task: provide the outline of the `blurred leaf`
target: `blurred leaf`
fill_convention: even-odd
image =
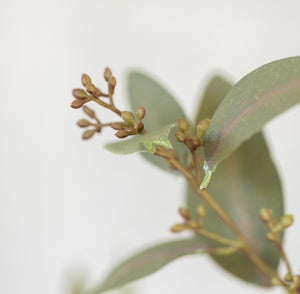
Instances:
[[[169,149],[172,149],[172,145],[168,139],[169,134],[171,129],[175,127],[175,123],[163,127],[159,129],[148,133],[144,135],[135,135],[134,138],[115,143],[109,144],[105,146],[107,150],[117,154],[131,154],[137,152],[143,152],[147,151],[152,154],[156,151],[156,146],[162,146]]]
[[[198,253],[200,249],[203,253],[208,247],[204,243],[197,239],[187,239],[185,240],[181,240],[166,242],[145,250],[141,252],[122,263],[110,273],[100,286],[93,290],[88,292],[90,294],[95,294],[104,292],[124,285],[128,283],[144,277],[155,272],[174,260],[185,255],[196,253]]]
[[[231,89],[217,109],[212,119],[204,140],[207,177],[212,173],[218,164],[240,146],[246,140],[256,133],[260,131],[264,124],[287,109],[300,102],[300,56],[274,61],[259,68],[247,75],[242,79]]]
[[[238,225],[244,236],[262,259],[276,271],[280,258],[279,253],[274,244],[268,241],[266,237],[267,229],[264,223],[260,220],[259,215],[260,208],[264,207],[273,209],[275,217],[279,219],[283,214],[283,199],[280,181],[277,172],[269,154],[268,148],[261,132],[245,143],[229,157],[220,164],[210,185],[208,190],[234,221]],[[224,256],[213,256],[214,260],[225,269],[234,275],[246,281],[260,285],[266,286],[270,286],[270,279],[255,266],[243,252],[238,252],[228,257]],[[211,116],[231,87],[229,83],[219,77],[215,77],[209,84],[205,92],[197,117],[197,121]],[[233,234],[213,210],[206,205],[192,189],[187,188],[187,205],[194,218],[197,218],[196,210],[198,205],[201,204],[205,206],[208,212],[205,221],[204,227],[227,238],[234,238]],[[218,246],[218,243],[213,242],[199,235],[200,239],[214,246]],[[203,160],[203,154],[199,154]]]
[[[134,113],[138,107],[142,105],[146,110],[146,115],[143,121],[145,125],[145,129],[149,132],[159,129],[167,124],[177,122],[179,117],[185,118],[185,115],[182,109],[170,93],[169,93],[158,83],[146,75],[139,72],[130,72],[128,79],[128,90],[131,107]],[[142,153],[142,156],[153,164],[161,168],[170,172],[174,172],[168,167],[163,159],[147,153]],[[179,151],[180,158],[185,159],[187,151],[184,145],[178,143],[175,137],[175,130],[172,130],[169,137],[172,145],[175,149]]]

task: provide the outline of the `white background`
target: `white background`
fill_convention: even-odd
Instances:
[[[71,89],[80,86],[81,72],[88,72],[98,84],[104,86],[102,75],[104,67],[109,65],[118,79],[116,98],[120,108],[126,107],[126,72],[131,68],[141,69],[157,77],[180,101],[189,117],[194,114],[201,88],[213,73],[220,72],[235,82],[258,66],[277,59],[300,54],[300,2],[269,0],[227,1],[127,0],[62,0],[42,1],[1,0],[0,5],[0,128],[1,132],[0,161],[0,294],[66,294],[70,276],[79,271],[91,285],[99,281],[111,266],[134,251],[161,240],[173,238],[167,229],[179,219],[176,212],[178,206],[184,202],[183,180],[171,176],[149,165],[136,156],[120,157],[107,152],[101,146],[113,138],[113,134],[107,131],[89,142],[80,141],[81,131],[74,123],[83,116],[82,111],[70,109]],[[188,294],[205,293],[267,293],[268,291],[243,283],[221,270],[205,256],[197,258],[187,257],[173,263],[158,273],[133,285],[136,294],[159,293]],[[265,129],[283,181],[287,212],[296,214],[296,223],[286,235],[286,247],[295,270],[300,271],[299,235],[300,225],[298,218],[300,207],[298,183],[299,179],[299,106],[272,121]],[[269,293],[282,293],[278,288]]]

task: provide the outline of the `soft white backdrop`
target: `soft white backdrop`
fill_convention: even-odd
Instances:
[[[189,116],[195,113],[194,106],[201,92],[201,88],[214,72],[225,73],[230,80],[236,81],[257,67],[273,60],[300,54],[300,4],[298,0],[282,1],[274,0],[246,1],[152,0],[86,0],[26,0],[0,1],[0,94],[0,127],[1,133],[0,156],[0,293],[11,294],[67,294],[68,281],[74,272],[81,272],[91,285],[100,280],[113,264],[134,251],[157,241],[174,238],[167,230],[171,224],[178,220],[177,207],[184,202],[183,181],[146,164],[137,156],[120,157],[110,154],[102,148],[103,143],[113,138],[112,133],[107,131],[89,142],[80,141],[81,131],[74,123],[83,116],[82,112],[69,108],[72,88],[80,86],[81,72],[88,72],[97,83],[103,85],[102,74],[104,67],[109,65],[118,79],[116,97],[121,108],[126,106],[126,72],[131,68],[140,68],[158,78],[176,96]],[[279,289],[266,291],[239,281],[219,268],[206,257],[193,258],[187,257],[175,262],[158,273],[133,285],[137,294],[164,293],[282,293]],[[296,214],[296,223],[286,235],[286,247],[295,269],[300,272],[299,234],[300,228],[298,217],[300,205],[298,185],[299,177],[299,106],[274,120],[265,129],[283,181],[287,212]]]

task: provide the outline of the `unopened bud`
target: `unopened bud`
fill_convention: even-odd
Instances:
[[[121,138],[119,139],[125,138],[129,136],[129,133],[127,131],[123,130],[120,130],[116,132],[115,135],[116,137]]]
[[[186,220],[190,220],[190,214],[188,210],[188,209],[181,207],[180,206],[179,210],[178,210],[180,215]]]
[[[75,97],[77,99],[84,99],[89,98],[89,95],[82,89],[74,89],[72,92],[73,97]]]
[[[88,115],[89,117],[94,118],[95,118],[95,112],[93,110],[86,106],[83,106],[83,109],[84,113]]]
[[[97,95],[101,93],[101,92],[100,90],[95,87],[96,86],[92,84],[88,84],[86,87],[87,92],[94,95],[95,96],[99,96]]]
[[[138,120],[142,120],[145,116],[145,114],[146,112],[144,107],[143,106],[139,106],[136,111],[136,115]]]
[[[90,126],[91,124],[88,120],[84,119],[82,119],[78,121],[77,124],[79,127],[84,128]]]
[[[111,128],[115,129],[116,130],[122,130],[127,126],[123,123],[121,122],[115,122],[110,124]]]
[[[83,139],[85,140],[90,138],[94,135],[95,131],[95,130],[94,130],[91,129],[87,130],[83,133],[82,138]]]
[[[289,214],[291,215],[286,215],[282,216],[280,222],[283,226],[285,228],[286,228],[292,225],[294,221],[294,219],[293,215]]]
[[[275,286],[281,286],[282,284],[280,280],[278,278],[274,277],[273,277],[271,281],[272,285]]]
[[[91,84],[91,78],[86,74],[82,74],[81,81],[83,86],[85,87],[90,84]]]
[[[171,232],[176,233],[182,232],[183,231],[187,229],[185,225],[183,224],[176,224],[174,225],[170,228]]]
[[[104,77],[107,82],[108,82],[110,78],[112,75],[112,74],[111,70],[107,67],[106,66],[104,73]]]
[[[201,138],[201,137],[206,131],[209,125],[210,121],[211,120],[207,118],[207,119],[202,120],[197,124],[196,129],[197,137],[200,138]]]
[[[127,123],[131,125],[135,125],[136,122],[134,116],[131,112],[127,111],[122,111],[121,114],[122,119]]]
[[[284,228],[282,224],[281,223],[277,223],[272,229],[272,232],[277,233],[281,232]]]
[[[267,235],[268,240],[273,242],[277,241],[277,234],[273,232],[269,232]]]
[[[293,280],[293,276],[289,273],[287,273],[284,277],[285,281],[288,282],[292,282]]]
[[[259,215],[262,221],[266,223],[267,223],[271,220],[273,215],[273,211],[270,209],[262,208],[260,211]]]
[[[199,218],[202,219],[206,216],[206,210],[204,206],[203,205],[199,205],[197,208],[197,213]]]
[[[179,118],[178,121],[178,127],[181,132],[185,132],[189,130],[189,124],[187,120],[183,118]]]
[[[139,132],[143,131],[144,127],[144,124],[140,121],[139,121],[134,125],[136,126],[134,126],[137,131],[138,132]]]
[[[108,82],[109,87],[109,91],[112,95],[114,92],[114,90],[117,82],[115,77],[113,76],[112,75]]]
[[[192,229],[198,229],[199,227],[199,223],[198,222],[194,220],[190,220],[188,223],[189,227]]]
[[[81,107],[85,102],[82,100],[77,99],[75,100],[71,103],[71,107],[75,109],[77,109]]]
[[[196,148],[200,146],[201,144],[201,142],[199,138],[197,137],[193,137],[195,138],[192,138],[191,142],[193,147]]]
[[[176,137],[179,142],[184,143],[186,141],[186,137],[184,133],[180,132],[178,132],[174,135],[176,135]]]

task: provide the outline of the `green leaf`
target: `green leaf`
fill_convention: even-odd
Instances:
[[[261,132],[245,143],[225,160],[221,162],[210,185],[208,190],[229,215],[233,219],[259,256],[270,266],[276,271],[280,257],[278,250],[274,245],[266,239],[267,229],[264,223],[260,220],[259,215],[260,208],[269,208],[273,209],[275,218],[279,219],[283,214],[283,199],[280,180],[275,167],[272,161],[265,141]],[[213,256],[214,260],[226,270],[230,272],[237,277],[252,283],[264,286],[270,286],[270,279],[255,266],[244,253],[238,252],[230,256]],[[197,117],[197,121],[211,116],[231,87],[229,83],[219,77],[215,77],[209,84],[205,92]],[[214,211],[203,202],[192,189],[187,187],[187,205],[193,217],[197,217],[196,210],[198,205],[201,204],[205,206],[207,210],[207,216],[205,217],[204,228],[228,238],[235,238],[232,233]],[[214,246],[218,246],[218,244],[199,235],[200,239]],[[200,153],[199,156],[203,159],[204,155]]]
[[[160,146],[164,147],[168,149],[172,149],[172,146],[168,138],[171,129],[175,127],[175,123],[173,123],[156,130],[148,133],[144,135],[135,135],[135,137],[127,140],[123,140],[120,142],[109,144],[105,146],[107,150],[117,154],[130,154],[138,152],[143,152],[147,151],[152,154],[156,151],[156,146]]]
[[[199,253],[199,251],[204,252],[210,248],[207,245],[199,240],[194,238],[194,239],[179,240],[162,243],[160,244],[145,250],[128,259],[113,270],[101,284],[93,290],[88,292],[90,294],[98,294],[124,285],[128,283],[144,277],[155,272],[174,260],[188,254]]]
[[[246,140],[261,130],[264,124],[284,111],[300,102],[300,56],[274,61],[259,68],[247,75],[236,84],[229,92],[219,106],[212,119],[204,138],[206,167],[208,174],[212,172],[218,164],[240,146]],[[200,187],[205,189],[205,186]]]
[[[145,129],[149,132],[159,129],[167,124],[177,122],[178,118],[185,118],[185,115],[182,109],[170,93],[165,90],[160,84],[144,74],[137,72],[130,72],[128,79],[128,90],[131,107],[134,113],[138,107],[142,105],[146,110],[146,115],[143,121],[145,125]],[[147,153],[142,153],[143,157],[150,162],[159,167],[170,172],[172,170],[168,167],[163,159]],[[177,151],[178,149],[181,158],[185,158],[187,153],[186,147],[178,143],[175,137],[175,130],[172,130],[169,137],[172,145]]]

